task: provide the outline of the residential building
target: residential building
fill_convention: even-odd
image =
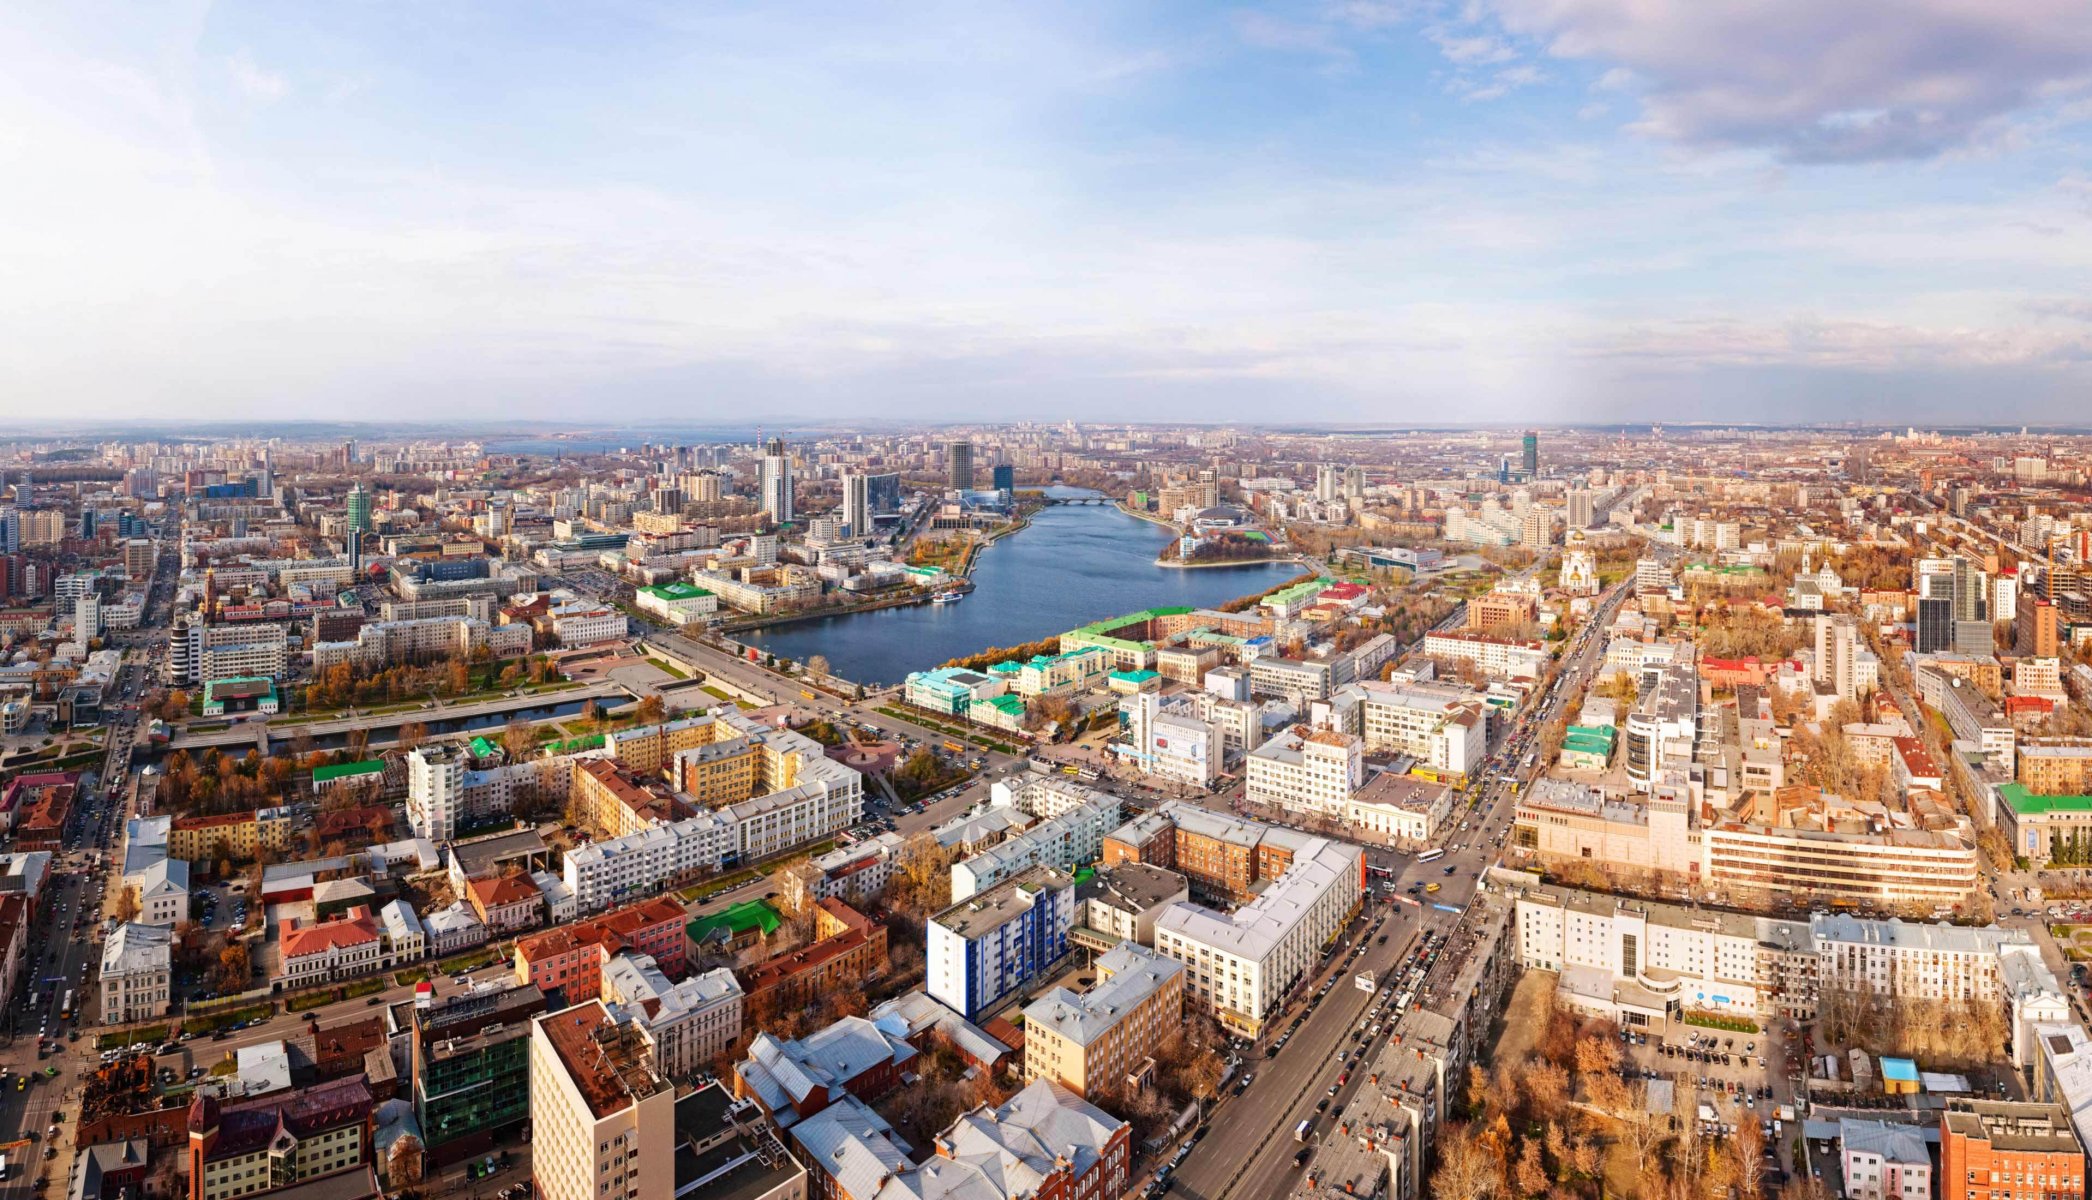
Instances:
[[[734,1095],[755,1103],[781,1128],[789,1130],[838,1103],[852,1099],[862,1102],[877,1101],[898,1087],[918,1053],[891,1023],[847,1016],[800,1039],[780,1039],[761,1031],[754,1036],[745,1058],[734,1066]]]
[[[465,897],[482,923],[491,931],[497,934],[531,928],[541,923],[543,897],[532,881],[524,876],[501,875],[470,879],[467,885]]]
[[[602,999],[631,1011],[649,1040],[655,1071],[672,1079],[687,1080],[731,1047],[743,1030],[744,992],[730,969],[719,967],[672,984],[649,954],[619,953],[602,969]]]
[[[467,755],[464,747],[454,743],[417,746],[407,755],[408,791],[406,810],[409,823],[416,835],[437,843],[450,841],[459,833]]]
[[[1838,1123],[1845,1196],[1853,1200],[1932,1200],[1932,1157],[1920,1127],[1900,1122],[1843,1118]]]
[[[1128,862],[1098,871],[1078,887],[1077,925],[1071,932],[1071,939],[1090,949],[1108,949],[1122,942],[1153,947],[1155,919],[1171,905],[1191,898],[1187,878],[1170,870],[1140,862]]]
[[[1096,958],[1097,983],[1080,995],[1065,988],[1053,988],[1025,1008],[1025,1077],[1054,1080],[1079,1095],[1088,1095],[1093,1087],[1138,1089],[1152,1063],[1151,1054],[1182,1025],[1184,964],[1132,942],[1124,942]]]
[[[888,964],[888,933],[885,924],[871,920],[839,900],[827,897],[816,902],[812,912],[814,941],[801,948],[763,962],[743,972],[749,1002],[791,1008],[802,1006],[845,986],[860,986],[884,973]]]
[[[687,911],[673,897],[659,896],[609,913],[521,937],[514,943],[513,960],[516,983],[536,986],[556,1003],[561,998],[573,1003],[602,994],[602,968],[616,954],[627,951],[649,955],[665,971],[680,972],[688,959],[684,928],[689,919]]]
[[[632,1019],[618,1020],[600,1000],[593,1000],[532,1019],[530,1041],[530,1100],[534,1193],[543,1200],[673,1200],[676,1190],[675,1088],[652,1067],[644,1035]]]
[[[1549,656],[1543,642],[1503,639],[1480,634],[1457,632],[1429,632],[1424,639],[1424,655],[1434,659],[1456,662],[1469,662],[1486,675],[1513,678],[1535,678],[1544,673]]]
[[[1358,911],[1363,897],[1364,859],[1359,847],[1310,837],[1290,857],[1289,865],[1254,900],[1229,914],[1188,902],[1175,905],[1156,918],[1155,950],[1186,964],[1189,997],[1213,1011],[1224,1025],[1250,1036],[1257,1036],[1267,1016],[1277,1009],[1319,960],[1321,949]]]
[[[898,833],[881,833],[813,858],[806,873],[786,873],[784,900],[795,910],[805,910],[820,899],[835,898],[856,905],[866,904],[882,896],[891,882],[894,856],[903,843]]]
[[[1068,952],[1068,933],[1074,924],[1075,895],[1072,877],[1053,868],[1032,867],[936,914],[927,924],[927,992],[970,1021],[990,1010],[1020,988],[1039,978]]]
[[[1122,805],[1115,795],[1030,774],[996,784],[991,792],[991,813],[1011,809],[1044,819],[954,864],[951,869],[951,893],[954,900],[962,900],[1035,867],[1050,867],[1068,873],[1099,858],[1105,838],[1121,823]],[[1079,801],[1071,806],[1064,803],[1072,795]],[[1047,807],[1038,807],[1039,801],[1050,801]]]

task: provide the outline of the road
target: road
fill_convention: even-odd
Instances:
[[[1249,1058],[1256,1077],[1244,1094],[1223,1103],[1202,1140],[1173,1175],[1168,1194],[1199,1200],[1256,1200],[1288,1194],[1301,1171],[1292,1131],[1300,1120],[1319,1115],[1316,1104],[1329,1097],[1328,1112],[1341,1111],[1363,1079],[1338,1084],[1348,1064],[1337,1062],[1372,998],[1339,980],[1320,999],[1277,1058],[1264,1059],[1261,1045]],[[1445,836],[1445,857],[1427,864],[1387,850],[1369,849],[1369,862],[1390,871],[1399,891],[1438,884],[1438,893],[1423,892],[1421,909],[1398,903],[1380,931],[1392,934],[1386,946],[1373,940],[1358,963],[1323,967],[1324,978],[1370,968],[1381,978],[1426,936],[1459,946],[1465,914],[1481,876],[1498,858],[1515,811],[1514,782],[1522,788],[1543,766],[1522,770],[1517,765],[1545,727],[1579,694],[1603,656],[1604,630],[1631,588],[1623,581],[1606,594],[1565,650],[1556,684],[1509,724],[1481,774],[1485,780],[1458,824]],[[1431,969],[1431,983],[1455,976],[1461,966],[1456,948],[1442,955]],[[1281,1032],[1292,1019],[1290,1013],[1268,1027]],[[1385,1022],[1375,1044],[1390,1033]],[[1378,1044],[1365,1046],[1368,1062]],[[1369,902],[1374,913],[1388,906]]]

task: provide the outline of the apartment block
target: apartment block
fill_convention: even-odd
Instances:
[[[675,1193],[675,1089],[654,1070],[643,1035],[632,1020],[617,1021],[601,1001],[594,1000],[532,1019],[530,1045],[530,1106],[532,1129],[532,1172],[536,1195],[546,1200],[673,1200]]]
[[[1181,1026],[1184,968],[1181,963],[1131,942],[1117,946],[1096,959],[1097,982],[1083,994],[1056,987],[1025,1008],[1025,1074],[1028,1079],[1050,1079],[1083,1096],[1094,1087],[1139,1086],[1145,1065],[1156,1048]]]

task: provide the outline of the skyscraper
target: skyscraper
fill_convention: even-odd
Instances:
[[[1567,525],[1572,530],[1588,529],[1592,525],[1594,513],[1593,495],[1588,488],[1574,488],[1567,494]]]
[[[841,519],[851,537],[868,537],[872,531],[869,480],[864,474],[852,472],[842,475],[842,490]]]
[[[1538,436],[1536,431],[1527,431],[1524,435],[1522,443],[1522,470],[1528,478],[1536,476],[1538,467]]]
[[[1332,503],[1341,497],[1341,470],[1334,464],[1324,463],[1317,466],[1316,481],[1316,501],[1323,503]]]
[[[791,462],[782,438],[774,438],[768,443],[759,465],[759,489],[760,509],[779,525],[790,524],[794,518],[793,484]]]
[[[948,444],[949,487],[961,490],[970,490],[973,485],[973,446],[970,441],[954,440]]]
[[[372,528],[370,495],[359,483],[351,487],[346,498],[346,519],[349,529],[359,532],[369,532]]]
[[[1355,504],[1364,500],[1365,478],[1363,468],[1352,464],[1343,469],[1343,495],[1346,500]]]
[[[992,488],[1001,491],[1014,491],[1014,468],[1012,464],[996,464],[992,469]]]

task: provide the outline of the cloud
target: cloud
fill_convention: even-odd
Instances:
[[[1464,75],[1456,75],[1447,87],[1449,91],[1464,100],[1480,102],[1502,98],[1515,90],[1544,82],[1547,76],[1538,68],[1530,64],[1520,64],[1496,72],[1485,80],[1477,80]]]
[[[245,96],[262,102],[271,102],[281,99],[289,90],[288,80],[280,73],[267,70],[258,65],[244,48],[226,58],[226,71],[235,88]]]
[[[1929,159],[2006,137],[2013,115],[2062,102],[2092,88],[2092,6],[2081,0],[1730,0],[1484,0],[1497,26],[1513,38],[1538,40],[1555,57],[1606,66],[1601,86],[1618,87],[1630,71],[1641,86],[1643,113],[1637,128],[1649,135],[1694,146],[1765,148],[1794,163]]]

